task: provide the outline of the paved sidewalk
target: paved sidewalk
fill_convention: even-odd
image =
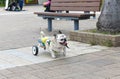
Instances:
[[[12,49],[1,51],[0,52],[0,69],[12,68],[13,67],[19,66],[30,65],[32,64],[45,62],[56,60],[54,59],[50,56],[50,53],[41,48],[40,49],[39,55],[37,56],[32,55],[32,47],[25,47],[23,48],[16,49]],[[88,44],[71,41],[68,41],[68,44],[70,48],[71,49],[67,49],[67,54],[65,58],[68,57],[76,56],[79,55],[84,54],[91,53],[104,50],[109,48],[101,46],[91,46]],[[62,54],[58,55],[58,56],[57,60],[63,58]]]
[[[0,79],[120,79],[120,48],[109,48],[109,49],[98,51],[93,53],[85,54],[80,55],[67,58],[62,58],[58,60],[59,59],[52,61],[39,63],[28,65],[22,66],[18,66],[13,68],[9,68],[1,70],[0,71]],[[38,60],[40,56],[39,56],[35,58]],[[33,56],[33,60],[35,59]],[[79,49],[78,52],[80,52]]]

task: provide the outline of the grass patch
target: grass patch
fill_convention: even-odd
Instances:
[[[89,29],[91,30],[86,30],[86,32],[97,33],[110,35],[120,35],[120,32],[116,33],[104,32],[106,31],[103,32],[99,31],[96,29]]]
[[[0,7],[4,7],[6,5],[3,4],[1,5],[0,6]]]

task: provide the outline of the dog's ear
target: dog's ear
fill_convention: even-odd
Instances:
[[[59,29],[59,34],[63,34],[62,33]]]

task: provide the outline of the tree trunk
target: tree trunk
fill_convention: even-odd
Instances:
[[[97,29],[100,31],[110,32],[111,33],[115,33],[120,32],[120,0],[104,0],[104,2],[102,10],[100,15],[98,19],[97,25]]]

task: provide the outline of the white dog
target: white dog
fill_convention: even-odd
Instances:
[[[54,34],[54,36],[53,37],[48,37],[48,36],[46,36],[43,31],[40,32],[41,37],[40,38],[38,41],[39,43],[38,47],[41,47],[44,48],[45,50],[48,50],[51,53],[51,55],[53,58],[56,58],[56,55],[57,53],[63,53],[64,56],[66,56],[66,46],[68,48],[68,46],[67,46],[67,38],[65,34],[62,34],[62,32],[61,31],[59,31],[59,34]],[[35,52],[32,54],[37,55],[38,53],[35,53],[37,51],[33,50]],[[34,46],[34,47],[36,47]],[[37,52],[38,52],[38,51]]]

